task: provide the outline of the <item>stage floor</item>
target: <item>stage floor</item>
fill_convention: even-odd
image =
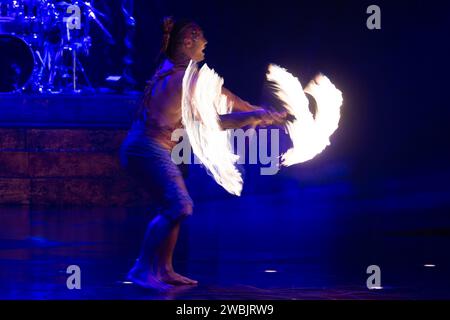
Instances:
[[[176,251],[176,270],[200,281],[197,287],[178,287],[163,293],[141,289],[125,282],[125,276],[138,252],[147,219],[146,210],[130,208],[108,208],[34,209],[13,207],[0,209],[0,299],[286,299],[450,299],[450,273],[448,250],[450,246],[450,190],[418,191],[411,187],[408,192],[395,191],[395,185],[412,184],[407,181],[391,182],[384,187],[385,193],[360,194],[351,184],[315,185],[275,194],[245,195],[241,198],[201,199],[196,202],[194,216],[185,222]],[[66,267],[77,264],[81,269],[81,290],[66,289]],[[381,269],[381,290],[367,290],[366,283],[368,276],[366,270],[369,265],[378,265]]]

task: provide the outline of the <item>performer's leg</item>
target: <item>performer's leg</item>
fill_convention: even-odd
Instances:
[[[162,281],[166,283],[173,284],[185,284],[194,285],[198,283],[197,281],[183,276],[175,272],[173,266],[173,256],[180,228],[181,222],[178,222],[172,229],[169,234],[167,238],[161,246],[159,252],[157,271]]]
[[[157,260],[158,256],[157,253],[160,249],[163,242],[164,243],[174,227],[173,222],[163,215],[159,214],[150,221],[145,236],[140,255],[135,264],[128,274],[128,278],[133,282],[144,287],[159,289],[165,289],[169,287],[162,282],[157,273],[156,266],[159,264]]]
[[[144,156],[136,155],[136,150],[132,150],[131,155],[124,154],[124,163],[129,172],[141,182],[161,204],[161,212],[149,223],[146,233],[140,256],[128,275],[130,280],[145,287],[158,288],[164,288],[164,283],[180,285],[185,284],[193,284],[197,283],[178,274],[173,270],[172,259],[182,219],[192,214],[193,205],[181,173],[171,160],[170,153],[153,143],[147,143]]]

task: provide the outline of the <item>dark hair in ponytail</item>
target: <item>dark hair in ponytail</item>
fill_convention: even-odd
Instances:
[[[184,30],[188,27],[199,27],[194,21],[185,19],[175,21],[173,17],[169,16],[164,18],[162,25],[163,36],[161,48],[158,58],[161,58],[162,55],[169,58],[173,58],[176,52],[177,48],[183,38],[179,37],[182,35]]]
[[[187,28],[191,27],[195,27],[199,28],[197,24],[191,20],[183,20],[175,21],[173,17],[169,16],[170,17],[164,17],[162,24],[162,28],[163,34],[161,48],[155,62],[157,66],[157,71],[161,66],[162,60],[165,58],[173,58],[180,43],[183,39],[182,37],[183,33]],[[139,119],[143,116],[145,117],[144,113],[146,109],[146,105],[148,105],[151,98],[151,95],[155,81],[155,76],[149,82],[148,80],[146,87],[145,87],[143,96],[141,100],[140,105],[135,114],[134,120]]]

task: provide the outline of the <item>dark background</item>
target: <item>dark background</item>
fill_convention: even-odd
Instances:
[[[137,89],[141,90],[154,69],[161,39],[160,22],[165,15],[172,15],[176,18],[191,18],[201,25],[209,42],[206,51],[206,63],[224,77],[226,86],[251,103],[262,103],[264,76],[268,63],[277,63],[296,75],[305,84],[318,70],[327,75],[343,93],[344,97],[340,127],[332,138],[332,147],[317,157],[314,163],[302,166],[321,166],[324,162],[346,163],[355,179],[364,180],[386,174],[398,176],[449,170],[449,106],[447,102],[448,74],[450,6],[446,1],[196,1],[135,1],[134,15],[137,21],[133,73],[137,81]],[[122,66],[124,26],[119,1],[97,2],[96,6],[112,15],[110,22],[104,21],[116,38],[117,44],[110,47],[98,36],[89,62],[91,66],[90,72],[99,84],[105,74],[120,73]],[[367,30],[367,6],[377,4],[381,9],[381,30]],[[94,38],[98,31],[94,26]]]

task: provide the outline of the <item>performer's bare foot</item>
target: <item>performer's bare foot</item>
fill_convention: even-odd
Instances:
[[[161,280],[156,274],[146,269],[134,266],[129,272],[127,276],[128,280],[144,288],[150,289],[154,289],[160,291],[165,291],[173,287],[167,283],[161,281]]]
[[[160,272],[159,279],[163,282],[172,285],[194,285],[198,284],[198,281],[189,278],[181,275],[172,270],[168,271],[166,271]]]

